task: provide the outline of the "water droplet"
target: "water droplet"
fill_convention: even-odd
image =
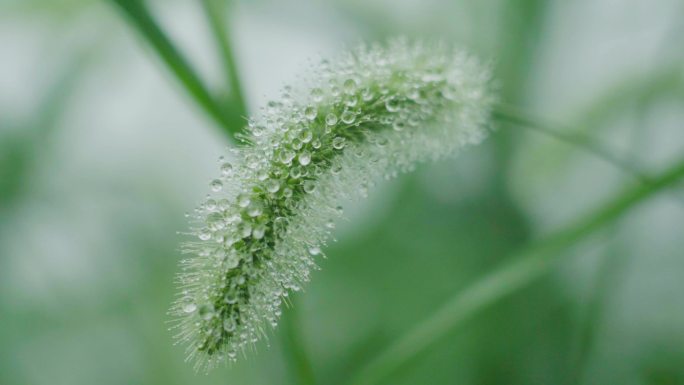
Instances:
[[[288,198],[292,197],[293,193],[292,189],[288,187],[287,187],[283,189],[282,193],[283,197]]]
[[[341,119],[344,123],[349,124],[353,123],[355,119],[355,114],[352,112],[348,110],[346,112],[345,110],[341,116]]]
[[[344,148],[345,144],[346,141],[344,137],[342,137],[338,136],[333,139],[332,144],[333,148],[340,150]]]
[[[321,253],[321,249],[319,247],[315,246],[310,246],[308,250],[310,255],[314,256],[318,255]]]
[[[242,238],[245,238],[250,236],[252,231],[252,227],[250,223],[246,222],[243,222],[239,224],[237,229]]]
[[[328,220],[325,226],[329,229],[334,229],[336,227],[335,222],[331,219],[329,220]]]
[[[307,151],[303,151],[303,152],[299,154],[298,159],[299,163],[303,166],[310,164],[311,160],[311,154]]]
[[[311,91],[311,95],[314,101],[317,102],[321,102],[323,99],[323,91],[319,88],[313,88]]]
[[[311,106],[307,106],[304,111],[304,115],[308,120],[312,121],[316,118],[318,113],[315,107]],[[313,91],[312,94],[313,96]]]
[[[342,215],[344,211],[343,207],[341,206],[337,206],[335,209],[338,215]]]
[[[206,222],[209,228],[214,231],[218,230],[222,230],[225,226],[225,224],[223,216],[219,213],[210,213],[206,218]]]
[[[280,161],[284,164],[290,164],[295,156],[296,155],[294,151],[288,149],[284,149],[284,150],[280,152]]]
[[[226,263],[226,268],[231,269],[232,269],[238,266],[239,264],[239,260],[236,256],[232,256],[229,258],[227,258]]]
[[[262,126],[256,126],[251,129],[253,136],[258,137],[262,137],[266,130],[266,127]]]
[[[227,259],[227,255],[226,251],[222,249],[218,249],[214,254],[215,258],[220,262],[222,262],[226,260]]]
[[[282,231],[286,229],[287,223],[287,218],[280,216],[282,217],[279,217],[275,218],[274,223],[274,227],[275,231]]]
[[[183,312],[188,313],[192,313],[197,309],[197,305],[195,303],[191,302],[187,302],[183,304],[182,308]]]
[[[314,192],[316,187],[314,182],[310,180],[308,180],[303,183],[303,188],[306,193],[310,193],[309,194]]]
[[[252,202],[248,208],[247,210],[247,214],[251,217],[256,217],[260,215],[261,215],[262,211],[261,206],[257,204],[254,202]]]
[[[338,120],[337,116],[333,113],[329,113],[328,115],[327,113],[325,120],[327,125],[331,126],[336,124]]]
[[[217,208],[217,202],[213,199],[208,199],[205,203],[205,208],[209,211],[215,211]]]
[[[315,139],[311,142],[311,146],[315,149],[319,149],[321,146],[321,141],[319,139]]]
[[[452,101],[457,99],[457,94],[455,90],[450,87],[446,87],[443,91],[442,89],[442,95],[448,100],[452,100]]]
[[[206,241],[210,239],[211,237],[211,232],[206,229],[201,231],[198,234],[198,238],[203,241]]]
[[[355,107],[358,103],[358,98],[354,96],[350,96],[349,98],[345,100],[345,105],[349,107]]]
[[[350,95],[354,93],[356,91],[357,85],[356,81],[353,79],[347,79],[343,84],[343,88],[345,93]]]
[[[238,300],[237,290],[231,290],[227,292],[224,298],[225,302],[229,304],[235,304]]]
[[[228,176],[232,175],[233,171],[233,167],[231,163],[223,163],[221,166],[220,170],[222,175],[224,176]]]
[[[226,318],[223,322],[223,326],[224,330],[228,332],[232,332],[234,331],[236,327],[236,323],[233,318]]]
[[[408,92],[407,96],[411,99],[415,101],[419,99],[420,99],[420,90],[417,88],[413,88]]]
[[[294,179],[297,179],[301,177],[303,173],[301,167],[297,166],[293,166],[290,170],[289,173],[290,177]]]
[[[251,203],[251,199],[250,196],[244,193],[242,193],[237,196],[237,202],[240,207],[246,207]]]
[[[255,226],[253,230],[252,231],[252,237],[255,239],[261,239],[264,237],[266,229],[266,226],[262,224]]]
[[[228,199],[220,199],[217,204],[217,208],[222,211],[224,211],[228,209],[230,207],[230,203]]]
[[[313,136],[313,135],[311,131],[307,129],[304,129],[299,133],[298,138],[302,143],[308,143],[312,140]]]
[[[271,113],[273,113],[277,112],[278,108],[280,105],[278,102],[274,101],[269,101],[267,104],[267,111]]]
[[[400,106],[399,102],[394,98],[389,98],[391,99],[386,100],[385,105],[388,112],[396,112],[399,110]]]
[[[266,182],[266,190],[271,193],[276,193],[280,188],[280,181],[279,181],[275,179],[271,179]]]
[[[256,176],[259,181],[263,181],[267,179],[269,174],[267,170],[263,170],[263,169],[257,172]]]
[[[405,123],[403,120],[395,120],[393,123],[393,129],[396,131],[403,131],[403,128],[404,130],[406,124]]]
[[[211,189],[213,192],[217,192],[221,191],[223,187],[223,183],[219,179],[215,179],[211,181],[210,185]]]
[[[373,99],[374,96],[372,91],[368,88],[367,88],[365,89],[364,89],[361,95],[362,99],[367,102]]]
[[[208,305],[202,305],[199,309],[198,313],[202,319],[207,320],[207,321],[214,317],[214,309],[212,305],[206,304]]]
[[[359,188],[359,193],[363,198],[367,198],[368,196],[368,188],[367,184],[364,183],[363,182]]]

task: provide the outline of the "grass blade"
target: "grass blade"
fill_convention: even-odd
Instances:
[[[308,357],[301,328],[301,321],[298,304],[295,304],[287,309],[287,313],[282,320],[284,330],[280,331],[283,349],[286,354],[284,355],[292,375],[295,380],[294,383],[298,385],[313,385],[316,383],[311,362]]]
[[[611,164],[625,173],[632,176],[642,183],[648,183],[649,181],[646,175],[635,169],[631,163],[614,154],[609,150],[593,141],[589,138],[579,134],[569,133],[564,130],[552,129],[552,126],[533,117],[527,115],[507,105],[499,105],[494,112],[494,118],[498,120],[534,130],[543,133],[561,141],[565,142],[582,149]]]
[[[149,10],[144,0],[109,0],[121,9],[131,23],[151,46],[194,99],[225,133],[232,134],[237,128],[227,118],[224,112],[185,57],[180,52],[162,29]]]
[[[231,127],[240,128],[244,120],[248,113],[238,70],[228,32],[228,27],[226,23],[226,18],[224,14],[226,0],[202,0],[202,5],[217,46],[223,65],[224,74],[229,87],[228,92],[228,103],[226,103],[226,112],[230,120]]]
[[[662,190],[669,187],[684,177],[684,161],[682,161],[656,177],[650,179],[650,183],[638,185],[628,189],[600,209],[551,236],[520,251],[510,262],[491,272],[464,290],[458,293],[440,309],[426,319],[370,362],[352,378],[351,385],[369,385],[377,383],[419,355],[449,332],[481,311],[501,299],[515,292],[550,270],[562,251],[582,240],[605,225],[617,219],[631,208]]]

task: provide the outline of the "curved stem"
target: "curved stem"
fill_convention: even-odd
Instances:
[[[197,103],[215,122],[224,132],[231,133],[233,126],[222,109],[216,101],[188,61],[180,52],[162,29],[149,10],[144,0],[109,0],[122,10],[131,23],[148,42]]]
[[[248,113],[235,58],[234,59],[233,49],[229,37],[227,20],[224,14],[226,0],[202,0],[201,2],[219,52],[223,65],[224,75],[228,84],[228,102],[226,112],[229,117],[233,134],[237,133],[242,128],[243,122]]]
[[[316,384],[312,366],[307,354],[300,324],[299,306],[290,306],[282,320],[284,330],[281,333],[283,348],[286,352],[285,357],[288,362],[288,366],[291,371],[297,385],[312,385]]]
[[[609,150],[588,138],[584,136],[555,129],[551,129],[549,124],[540,122],[537,118],[532,117],[517,110],[511,106],[499,104],[493,113],[494,118],[506,122],[523,127],[532,129],[573,145],[585,150],[611,164],[625,173],[632,176],[639,181],[643,183],[648,183],[648,177],[634,168],[632,164],[616,155]]]
[[[584,239],[595,231],[618,218],[634,206],[675,183],[684,177],[684,159],[677,164],[656,177],[649,179],[650,183],[644,184],[628,189],[600,209],[551,236],[522,250],[508,263],[486,275],[469,287],[458,293],[440,309],[426,319],[370,362],[353,378],[350,384],[357,385],[367,385],[374,384],[397,370],[404,364],[417,356],[456,327],[497,301],[515,292],[550,270],[562,251]]]

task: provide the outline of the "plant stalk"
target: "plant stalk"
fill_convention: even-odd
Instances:
[[[522,250],[515,255],[510,262],[489,273],[464,290],[458,293],[440,309],[427,318],[362,368],[349,383],[353,385],[369,385],[377,383],[416,357],[459,325],[470,319],[489,306],[522,288],[549,271],[560,258],[561,252],[584,239],[595,231],[612,222],[627,212],[630,208],[674,184],[684,177],[684,159],[658,176],[649,179],[649,184],[640,184],[624,191],[600,209],[579,220],[553,235]]]
[[[230,121],[231,134],[235,134],[241,129],[248,113],[239,74],[230,39],[228,29],[227,18],[224,14],[226,0],[202,0],[201,2],[213,36],[223,65],[223,71],[226,78],[228,89],[227,95],[226,112]]]
[[[138,30],[140,34],[151,46],[196,102],[223,131],[230,134],[234,129],[223,110],[211,94],[189,62],[178,50],[151,13],[144,0],[109,0],[121,9],[131,24]]]

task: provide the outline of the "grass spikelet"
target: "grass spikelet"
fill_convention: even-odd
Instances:
[[[390,178],[413,169],[416,163],[450,156],[466,145],[479,143],[486,136],[493,96],[489,91],[490,71],[470,55],[442,44],[411,43],[400,39],[381,45],[361,46],[330,61],[321,61],[309,77],[311,86],[296,90],[286,86],[279,101],[272,101],[255,117],[249,120],[247,133],[239,139],[246,145],[232,151],[231,163],[221,164],[221,176],[210,183],[212,194],[194,211],[191,232],[195,240],[186,243],[182,249],[191,256],[181,262],[182,270],[178,277],[180,292],[170,311],[176,319],[177,342],[187,346],[188,356],[198,369],[209,368],[227,360],[235,360],[238,354],[267,334],[268,329],[276,326],[283,302],[291,291],[298,291],[306,283],[342,209],[339,202],[365,195],[379,178]]]

